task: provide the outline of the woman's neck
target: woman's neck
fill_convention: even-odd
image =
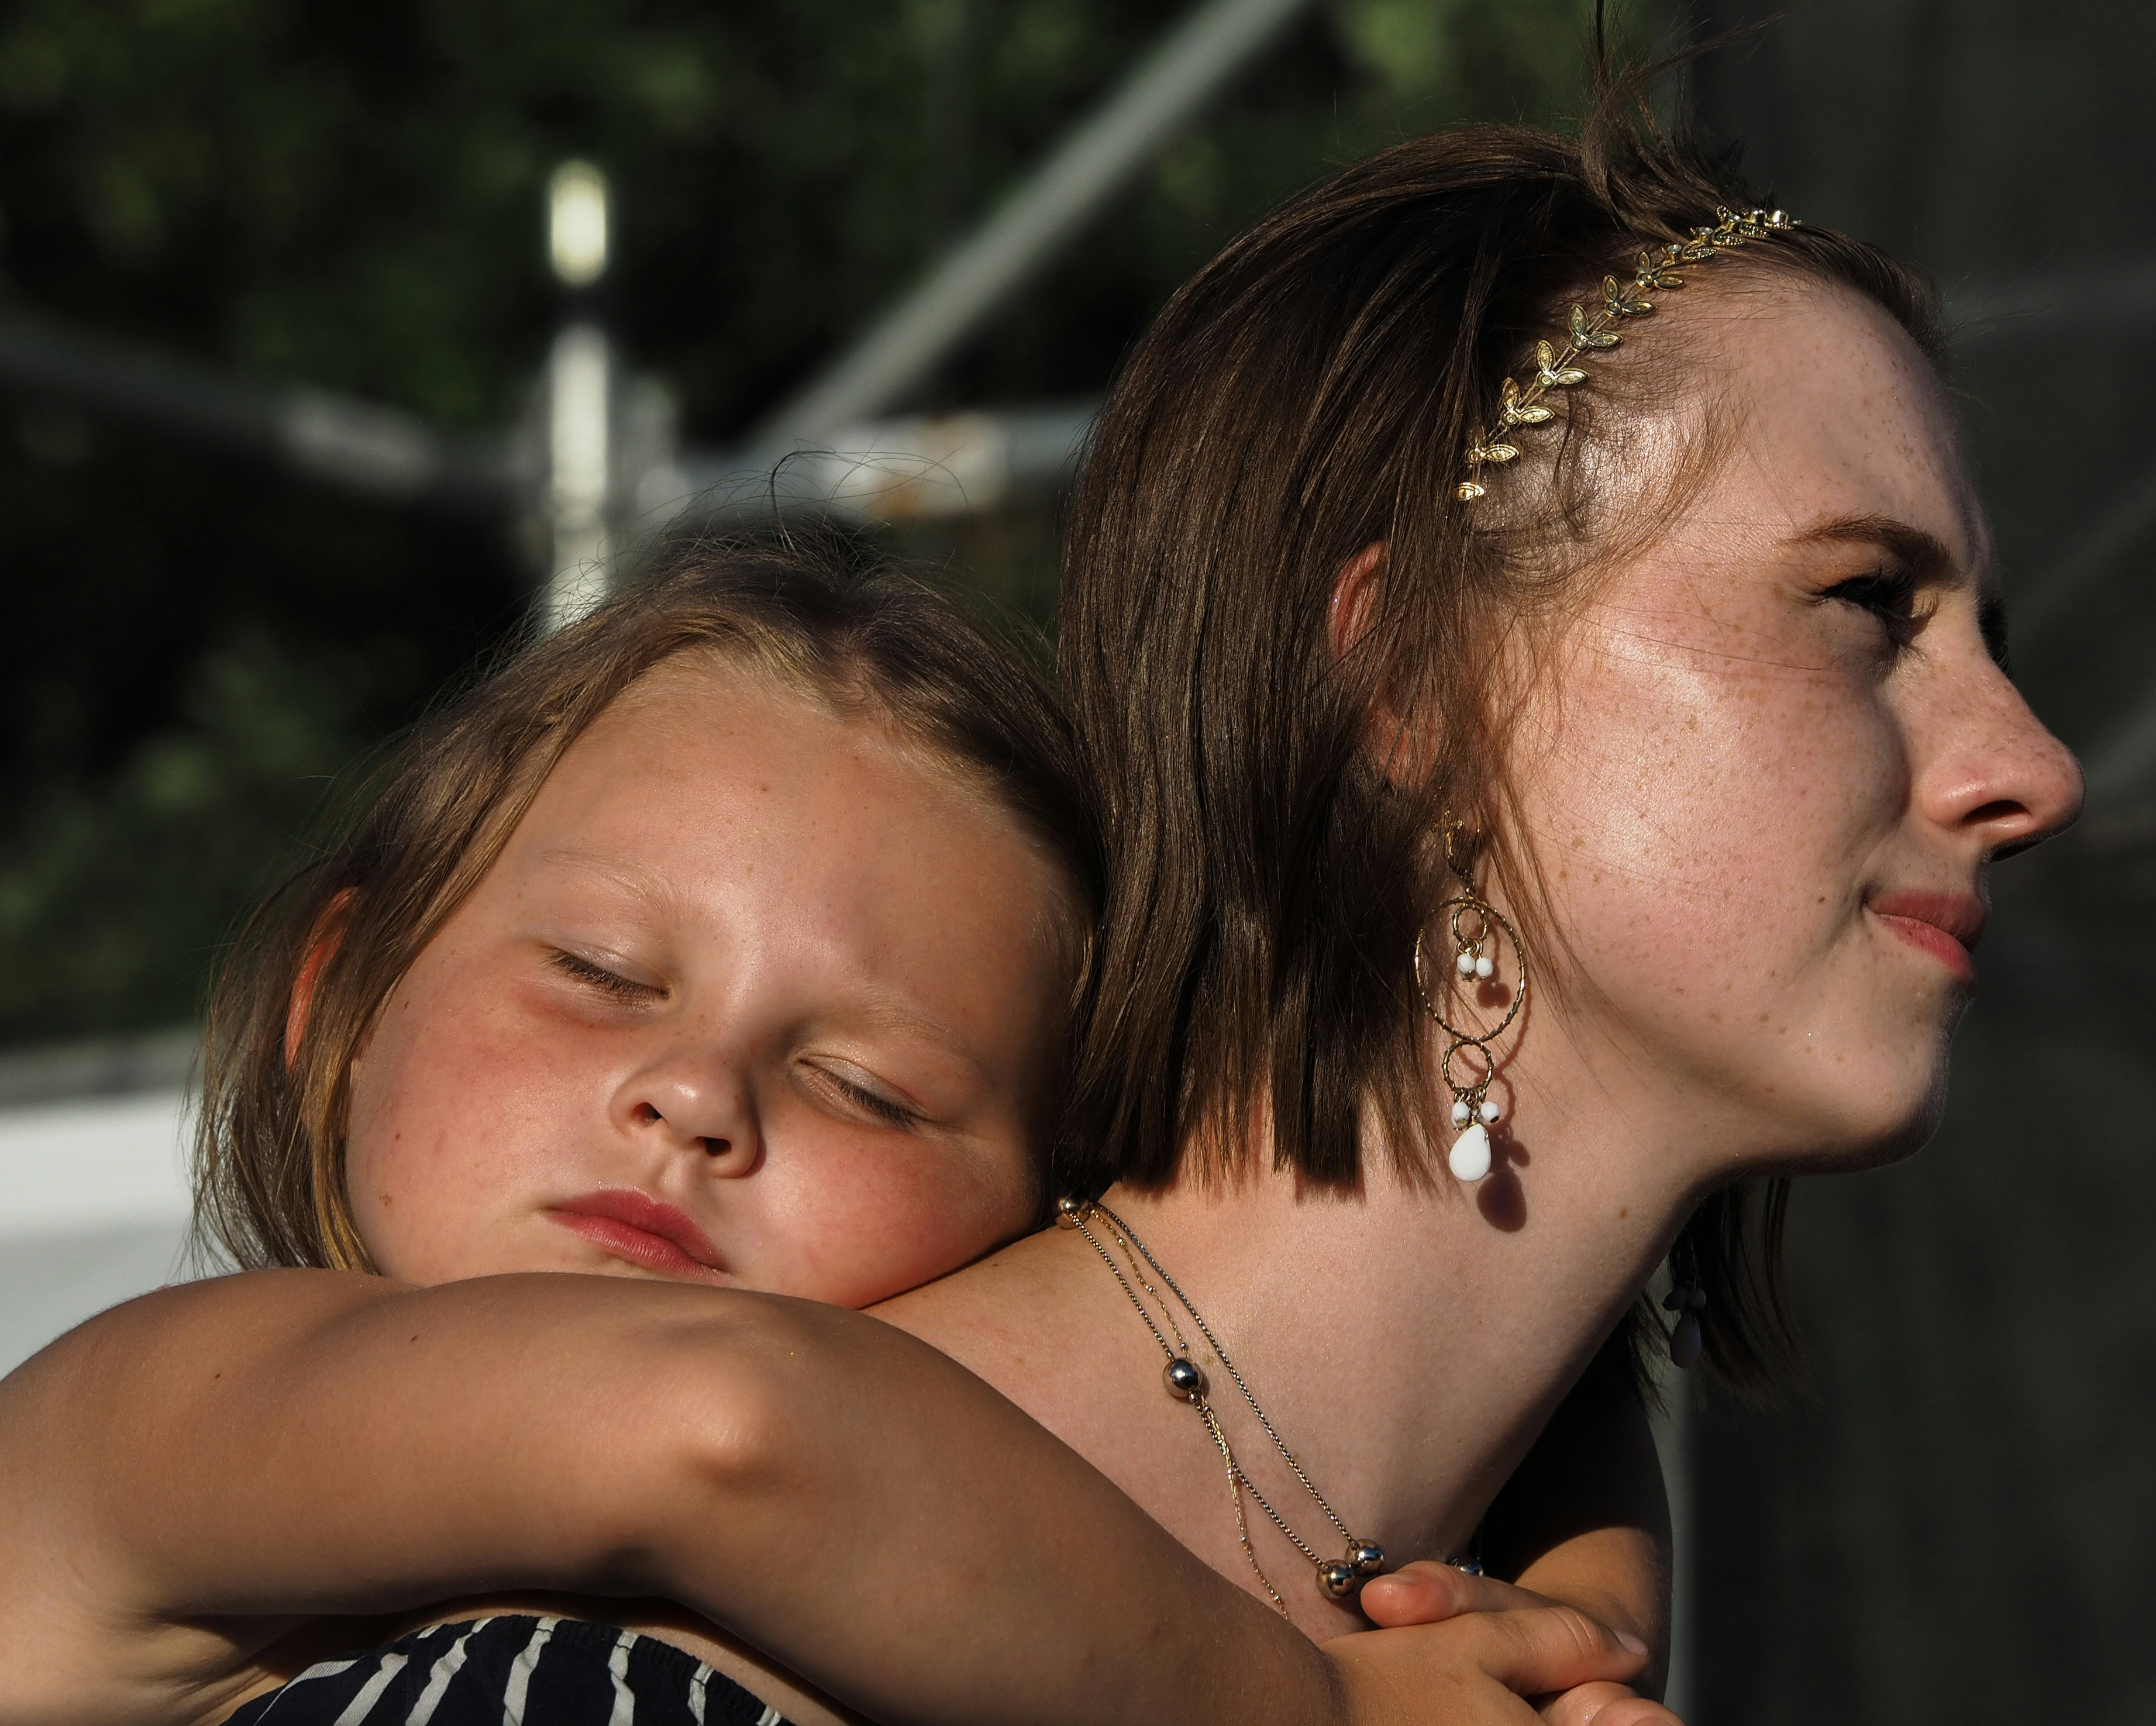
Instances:
[[[1540,1130],[1476,1189],[1463,1188],[1442,1172],[1420,1184],[1400,1179],[1380,1150],[1357,1193],[1317,1192],[1283,1174],[1255,1174],[1212,1189],[1187,1180],[1154,1194],[1114,1189],[1106,1200],[1195,1304],[1305,1469],[1354,1534],[1383,1543],[1392,1562],[1457,1553],[1493,1495],[1665,1251],[1692,1194],[1664,1158],[1599,1111],[1595,1130]],[[882,1308],[883,1315],[959,1359],[1078,1449],[1194,1549],[1245,1585],[1255,1586],[1235,1537],[1221,1459],[1200,1422],[1164,1390],[1160,1348],[1085,1235],[1058,1229]],[[1276,1454],[1226,1376],[1214,1370],[1212,1399],[1240,1463],[1300,1536],[1327,1558],[1341,1541]],[[1258,1554],[1300,1623],[1317,1635],[1350,1626],[1349,1617],[1317,1600],[1302,1562],[1251,1507]]]

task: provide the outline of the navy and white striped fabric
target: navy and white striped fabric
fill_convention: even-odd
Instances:
[[[358,1657],[322,1662],[228,1716],[226,1726],[788,1726],[778,1712],[727,1677],[669,1643],[611,1626],[554,1617],[506,1616],[431,1626]]]

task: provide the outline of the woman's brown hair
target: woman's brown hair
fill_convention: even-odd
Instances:
[[[197,1225],[240,1265],[371,1268],[345,1189],[344,1138],[351,1065],[381,1009],[418,953],[485,873],[554,764],[601,712],[653,668],[686,655],[707,655],[844,713],[882,723],[1016,816],[1071,881],[1068,919],[1074,962],[1085,950],[1097,901],[1097,839],[1070,727],[1044,663],[979,616],[917,578],[869,566],[838,542],[812,547],[698,543],[676,548],[652,573],[558,634],[528,645],[415,732],[353,799],[353,814],[333,823],[321,856],[275,893],[244,929],[213,990],[206,1040],[196,1163]]]
[[[1448,880],[1438,825],[1447,810],[1463,821],[1517,906],[1533,913],[1537,877],[1507,815],[1506,706],[1485,670],[1616,552],[1650,534],[1712,453],[1703,434],[1660,498],[1618,498],[1607,483],[1632,409],[1690,404],[1704,393],[1676,319],[1646,328],[1586,389],[1561,392],[1561,419],[1471,506],[1456,496],[1470,438],[1574,301],[1594,302],[1605,272],[1628,280],[1641,247],[1686,238],[1738,199],[1726,172],[1654,125],[1631,83],[1603,74],[1601,107],[1578,141],[1518,126],[1471,126],[1393,146],[1296,197],[1234,242],[1178,294],[1130,354],[1100,419],[1071,509],[1063,578],[1060,662],[1103,805],[1109,889],[1062,1174],[1072,1189],[1164,1183],[1186,1164],[1230,1167],[1268,1133],[1276,1164],[1323,1185],[1358,1180],[1359,1123],[1373,1111],[1404,1172],[1428,1177],[1438,1091],[1411,957]],[[1779,1277],[1784,1186],[1712,1196],[1682,1234],[1680,1257],[1712,1291],[1707,1359],[1732,1382],[1761,1384],[1796,1358]],[[1712,265],[1716,293],[1755,270],[1855,293],[1882,307],[1935,358],[1940,350],[1934,297],[1917,274],[1867,244],[1808,226]],[[1366,621],[1343,650],[1331,618],[1342,572],[1369,547],[1384,548]],[[1398,716],[1399,736],[1432,740],[1411,772],[1372,745],[1378,713]]]

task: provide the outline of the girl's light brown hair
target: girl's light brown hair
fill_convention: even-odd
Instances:
[[[1508,814],[1506,696],[1487,674],[1525,624],[1561,609],[1594,570],[1665,520],[1681,484],[1619,504],[1606,481],[1636,408],[1697,406],[1709,386],[1682,324],[1691,302],[1768,270],[1782,283],[1854,293],[1882,307],[1933,357],[1940,351],[1933,296],[1913,271],[1858,240],[1807,227],[1720,260],[1666,316],[1628,329],[1624,364],[1604,366],[1476,504],[1456,497],[1470,437],[1576,300],[1595,303],[1605,273],[1629,280],[1635,254],[1751,203],[1700,150],[1664,136],[1626,83],[1603,72],[1603,105],[1579,141],[1517,126],[1473,126],[1398,145],[1314,187],[1235,241],[1177,295],[1132,352],[1103,411],[1072,507],[1064,569],[1060,660],[1104,809],[1109,891],[1062,1174],[1073,1190],[1168,1182],[1187,1162],[1229,1166],[1268,1135],[1276,1164],[1327,1186],[1359,1179],[1359,1124],[1373,1112],[1407,1173],[1429,1174],[1440,1092],[1411,966],[1415,939],[1447,889],[1440,820],[1449,809],[1486,841],[1485,861],[1530,915],[1537,878]],[[1761,1382],[1796,1358],[1780,1287],[1780,1187],[1716,1194],[1684,1231],[1679,1254],[1712,1289],[1707,1358],[1731,1380]],[[1358,640],[1342,652],[1330,619],[1342,573],[1370,546],[1385,548]],[[1371,746],[1375,712],[1430,744],[1411,773]]]
[[[420,726],[334,824],[319,860],[296,874],[252,917],[219,974],[209,1011],[196,1151],[197,1226],[242,1266],[371,1267],[345,1190],[344,1143],[351,1065],[383,1004],[419,953],[485,873],[554,763],[609,704],[656,665],[706,655],[848,714],[881,722],[1014,815],[1070,878],[1071,949],[1081,954],[1096,907],[1097,843],[1069,725],[1041,659],[919,578],[865,565],[841,544],[814,547],[699,544],[676,549],[654,573],[567,629],[522,648],[459,700]]]

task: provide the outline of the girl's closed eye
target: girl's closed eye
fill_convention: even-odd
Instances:
[[[548,952],[546,963],[554,970],[596,994],[623,1004],[640,1004],[665,998],[665,989],[627,977],[586,957],[565,949],[555,948]]]
[[[799,1069],[813,1089],[854,1114],[867,1114],[880,1123],[904,1130],[920,1125],[924,1118],[920,1112],[882,1083],[850,1064],[803,1061]]]

